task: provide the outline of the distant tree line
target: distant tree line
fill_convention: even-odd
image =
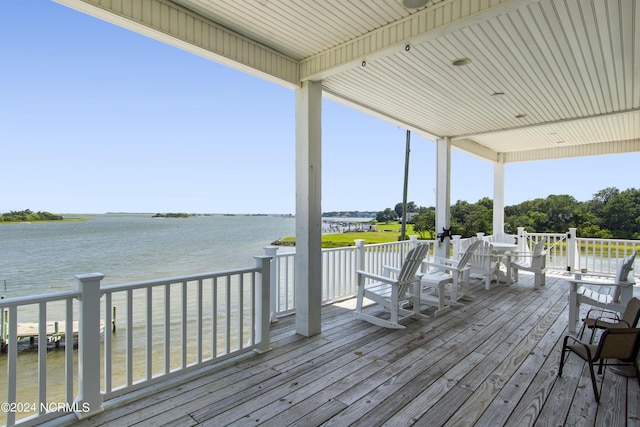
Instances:
[[[570,195],[551,195],[544,199],[540,198],[505,207],[505,233],[515,234],[518,227],[524,227],[526,231],[540,233],[562,233],[573,227],[577,228],[578,236],[585,237],[631,239],[640,239],[640,189],[632,188],[622,191],[614,187],[599,190],[590,201],[580,202]],[[474,204],[464,201],[458,201],[450,207],[451,221],[451,232],[466,237],[474,236],[478,231],[493,235],[493,199],[483,198]],[[435,238],[435,207],[418,207],[411,201],[407,205],[408,218],[407,222],[413,224],[413,229],[422,238]],[[394,209],[388,208],[376,214],[376,221],[381,222],[395,221],[402,217],[402,203],[398,203]]]
[[[63,220],[62,216],[43,211],[35,212],[27,209],[22,211],[13,211],[0,215],[0,222],[24,222],[47,221],[52,221]]]
[[[153,214],[152,218],[187,218],[193,215],[190,215],[186,213],[169,213],[161,214],[163,213],[158,213],[154,215]]]

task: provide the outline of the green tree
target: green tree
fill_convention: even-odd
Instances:
[[[636,238],[640,236],[640,190],[632,188],[624,191],[613,194],[600,206],[601,210],[600,217],[601,221],[600,225],[602,229],[610,230],[615,238],[628,239]]]
[[[402,218],[403,212],[403,204],[402,202],[395,204],[394,210],[398,218]],[[407,212],[409,213],[413,213],[418,211],[418,206],[412,201],[407,203]]]
[[[412,217],[411,221],[413,224],[413,228],[415,232],[419,234],[420,239],[431,239],[435,238],[435,208],[426,208],[422,207],[418,209],[418,213]]]
[[[376,217],[376,221],[388,223],[392,221],[397,221],[398,217],[396,213],[393,209],[389,208],[387,208],[383,211],[381,211],[377,212]]]

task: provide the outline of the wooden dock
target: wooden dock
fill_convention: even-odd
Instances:
[[[133,393],[105,402],[105,412],[81,421],[69,416],[69,424],[80,426],[162,425],[263,426],[467,426],[640,426],[640,387],[637,380],[606,371],[601,402],[596,404],[585,364],[576,357],[570,358],[561,379],[557,374],[562,338],[567,333],[568,311],[568,286],[562,276],[547,275],[547,285],[538,291],[533,289],[533,275],[521,273],[520,282],[511,286],[499,285],[487,292],[480,281],[471,288],[474,300],[442,316],[422,321],[410,321],[402,331],[385,329],[354,318],[352,312],[355,302],[351,300],[323,308],[323,333],[307,339],[295,333],[293,316],[284,318],[272,327],[272,352],[227,361],[223,366],[203,370],[186,381],[173,380],[149,390]]]
[[[46,323],[46,330],[47,344],[54,348],[58,348],[66,343],[66,321],[52,321]],[[28,340],[28,348],[37,348],[39,333],[39,324],[35,322],[28,322],[26,323],[18,323],[17,328],[17,341],[20,343]],[[8,325],[5,323],[2,328],[0,347],[4,353],[8,344]],[[74,343],[76,342],[79,329],[79,321],[73,321],[72,328]],[[104,321],[101,321],[101,333],[104,333]],[[5,315],[4,319],[8,318]]]

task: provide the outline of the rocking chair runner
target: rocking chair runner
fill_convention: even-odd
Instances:
[[[384,267],[385,276],[378,275],[357,269],[357,303],[355,311],[355,316],[370,323],[389,328],[400,329],[405,328],[399,322],[407,318],[426,318],[420,312],[420,297],[419,288],[420,276],[416,274],[429,248],[429,244],[420,244],[408,253],[396,278],[391,277],[395,269]],[[363,312],[363,298],[371,300],[390,312],[390,318],[386,319]],[[412,310],[407,310],[402,307],[409,302],[412,306]],[[366,283],[368,279],[374,282]]]

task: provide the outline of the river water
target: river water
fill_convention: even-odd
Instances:
[[[287,216],[195,216],[187,218],[153,218],[149,215],[84,215],[90,220],[74,222],[48,222],[24,224],[0,224],[0,293],[6,298],[77,289],[76,274],[99,272],[106,275],[103,284],[108,285],[223,270],[254,265],[253,256],[264,254],[263,248],[279,238],[295,235],[295,218]]]
[[[141,215],[83,215],[84,221],[19,224],[0,224],[0,295],[9,298],[77,289],[76,274],[99,272],[105,274],[104,285],[117,284],[255,266],[254,256],[264,254],[263,247],[283,237],[295,235],[295,218],[288,216],[229,216],[225,215],[195,216],[187,218],[155,218]],[[37,351],[25,350],[18,354],[18,402],[32,404],[37,398]],[[60,386],[64,383],[64,350],[52,350],[47,354],[47,402],[53,403],[64,402],[64,392]],[[125,334],[113,334],[114,353],[123,352]],[[6,376],[0,375],[0,402],[6,402]],[[114,377],[122,376],[124,368],[114,361]],[[0,369],[6,369],[7,358],[3,353],[0,357]],[[144,366],[135,367],[134,377],[144,375]],[[57,318],[53,308],[48,310],[48,319]],[[33,321],[36,319],[24,319],[19,317],[19,321]],[[0,422],[4,421],[4,414],[0,414]],[[17,414],[19,418],[28,414]]]

